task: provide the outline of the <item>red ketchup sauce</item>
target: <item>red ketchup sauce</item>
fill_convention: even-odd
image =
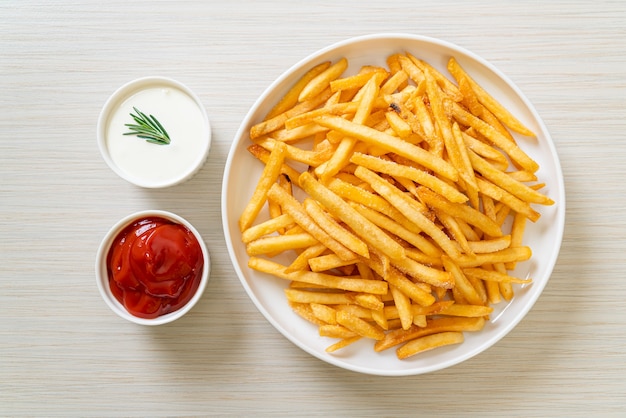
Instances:
[[[192,298],[200,283],[204,264],[204,259],[201,247],[192,232],[184,226],[160,217],[149,217],[135,221],[116,236],[107,255],[107,265],[110,289],[118,301],[132,314],[138,317],[150,319],[178,310]]]

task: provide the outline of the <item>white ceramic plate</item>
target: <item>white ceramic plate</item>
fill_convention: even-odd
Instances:
[[[516,326],[533,306],[549,279],[559,253],[564,227],[565,200],[563,178],[557,154],[549,133],[532,105],[523,94],[508,78],[486,61],[472,53],[449,43],[425,37],[403,34],[380,34],[349,39],[316,52],[293,66],[268,87],[252,107],[242,123],[232,145],[225,167],[222,192],[222,217],[227,246],[234,267],[246,291],[258,309],[279,332],[299,347],[314,356],[333,365],[361,373],[393,376],[422,374],[455,365],[476,355],[492,346]],[[332,354],[326,353],[324,349],[335,341],[318,335],[316,326],[308,323],[291,311],[283,292],[286,282],[252,270],[247,267],[248,256],[241,241],[237,221],[253,191],[263,167],[245,149],[250,143],[248,133],[251,126],[261,121],[266,113],[311,66],[327,60],[335,61],[346,56],[350,64],[347,74],[352,74],[365,64],[385,65],[386,56],[407,51],[445,72],[447,59],[453,55],[466,70],[524,123],[537,134],[537,139],[519,138],[520,146],[542,166],[537,174],[546,187],[543,191],[557,203],[551,207],[534,206],[542,215],[538,222],[527,226],[524,243],[532,247],[533,259],[518,265],[517,277],[533,277],[534,284],[520,288],[516,285],[516,294],[511,302],[497,304],[490,320],[481,332],[466,334],[465,343],[426,352],[405,360],[398,360],[394,348],[381,353],[373,352],[372,341],[363,340]]]

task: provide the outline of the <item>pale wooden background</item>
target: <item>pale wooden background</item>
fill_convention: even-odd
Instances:
[[[626,402],[626,228],[624,223],[626,138],[626,4],[621,1],[499,1],[328,1],[306,2],[270,1],[17,1],[3,0],[0,9],[0,416],[159,416],[164,415],[353,416],[621,416]],[[220,184],[225,159],[238,125],[258,95],[288,67],[318,49],[345,38],[377,32],[407,32],[440,38],[465,47],[489,60],[512,79],[534,103],[552,135],[562,162],[568,201],[563,249],[551,280],[532,311],[514,331],[488,351],[460,365],[428,375],[394,378],[360,375],[330,366],[304,353],[277,333],[254,308],[236,277],[227,256],[220,221]],[[128,213],[143,209],[166,209],[186,217],[201,231],[212,254],[213,268],[210,286],[198,306],[178,323],[157,328],[139,327],[117,318],[100,299],[93,276],[96,247],[109,226]],[[206,167],[190,182],[168,190],[150,191],[133,187],[118,178],[103,162],[96,147],[95,127],[99,111],[110,92],[131,79],[148,75],[170,76],[187,84],[203,99],[213,126],[213,147]]]

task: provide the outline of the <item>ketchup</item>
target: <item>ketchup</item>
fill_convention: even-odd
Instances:
[[[160,217],[148,217],[134,222],[117,235],[112,244],[107,257],[107,265],[110,289],[118,301],[132,314],[138,317],[150,319],[178,310],[192,298],[200,283],[204,264],[204,260],[201,248],[196,238],[190,230],[182,225]]]

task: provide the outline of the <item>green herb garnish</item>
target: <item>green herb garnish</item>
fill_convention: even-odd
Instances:
[[[130,113],[130,115],[137,124],[124,124],[129,128],[131,132],[124,133],[124,135],[135,135],[140,138],[144,139],[148,142],[160,145],[166,145],[170,143],[170,139],[167,132],[156,118],[152,115],[147,116],[136,108],[132,107],[137,114]]]

